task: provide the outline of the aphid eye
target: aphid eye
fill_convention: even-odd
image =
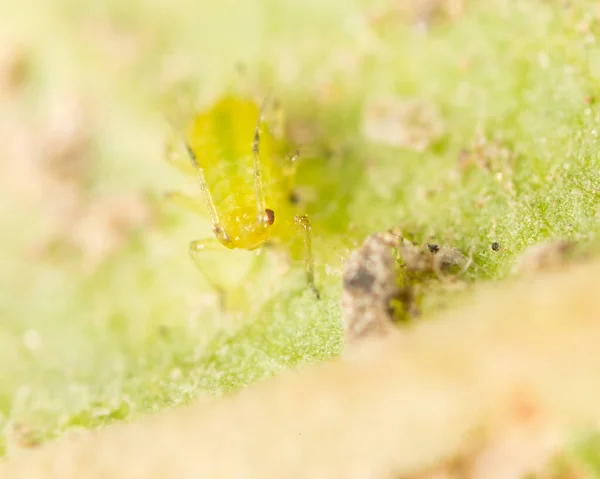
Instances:
[[[273,225],[275,218],[274,210],[268,209],[265,210],[267,217],[267,224],[272,225]]]

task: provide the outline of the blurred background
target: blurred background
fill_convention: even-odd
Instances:
[[[596,153],[578,158],[576,151],[591,151],[596,118],[592,107],[598,61],[591,61],[586,36],[598,23],[590,2],[559,6],[548,2],[432,0],[367,0],[143,1],[21,0],[0,5],[0,381],[0,451],[54,437],[69,428],[93,426],[178,404],[205,393],[218,395],[295,364],[336,356],[341,346],[339,301],[341,267],[350,249],[367,234],[397,225],[418,242],[437,242],[475,253],[469,279],[501,278],[512,258],[527,245],[549,236],[592,237],[598,215],[592,185],[598,176]],[[190,98],[201,109],[232,88],[260,101],[268,91],[281,101],[287,118],[286,139],[306,152],[297,174],[302,205],[313,221],[318,272],[325,299],[316,303],[303,286],[302,267],[270,253],[255,285],[241,284],[246,308],[235,312],[221,312],[215,295],[187,257],[188,241],[211,235],[207,222],[163,202],[167,190],[195,188],[165,162],[165,146],[170,134],[167,118]],[[493,240],[503,245],[499,253],[489,248]],[[221,261],[237,264],[227,253]],[[572,158],[572,168],[561,158]]]

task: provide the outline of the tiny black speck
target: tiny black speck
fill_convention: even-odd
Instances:
[[[493,242],[491,245],[491,249],[494,251],[499,251],[501,246],[500,245],[498,242]]]
[[[438,252],[440,248],[439,245],[435,244],[427,244],[427,246],[430,252],[434,254]]]

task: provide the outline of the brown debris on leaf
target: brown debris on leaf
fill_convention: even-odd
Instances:
[[[422,285],[428,284],[429,279],[439,280],[445,283],[452,281],[457,275],[463,273],[470,265],[471,259],[466,257],[458,249],[434,244],[427,244],[419,247],[404,238],[399,230],[392,230],[369,236],[360,247],[351,254],[346,264],[343,276],[343,290],[341,302],[346,344],[350,344],[368,337],[380,337],[385,336],[395,329],[394,323],[402,317],[415,317],[420,314],[419,301]]]
[[[404,238],[397,250],[402,272],[402,293],[397,299],[396,320],[406,321],[421,315],[420,303],[425,291],[441,290],[446,291],[452,286],[463,286],[457,279],[471,266],[472,256],[466,257],[462,252],[455,248],[436,244],[429,243],[419,246]]]
[[[458,249],[429,243],[420,247],[416,246],[408,240],[404,239],[399,248],[399,255],[406,269],[410,272],[433,273],[440,279],[445,279],[447,274],[449,274],[458,268],[461,272],[467,269],[470,265],[470,260],[461,252]]]
[[[388,334],[393,327],[393,310],[391,306],[392,299],[399,297],[400,291],[398,280],[399,270],[392,249],[400,244],[401,237],[392,232],[372,234],[364,242],[361,247],[353,252],[348,259],[343,276],[343,290],[341,302],[341,307],[344,320],[345,340],[347,344],[365,337],[375,335],[382,336]]]
[[[395,147],[401,147],[420,152],[426,149],[443,135],[445,131],[445,126],[435,105],[419,99],[403,99],[390,97],[372,101],[367,105],[363,117],[363,134],[369,141]]]

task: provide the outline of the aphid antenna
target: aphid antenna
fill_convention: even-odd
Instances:
[[[252,144],[253,164],[254,182],[257,207],[257,219],[259,223],[264,223],[268,221],[263,190],[262,175],[262,167],[260,159],[260,129],[263,119],[266,106],[270,98],[270,93],[267,93],[260,107]]]

